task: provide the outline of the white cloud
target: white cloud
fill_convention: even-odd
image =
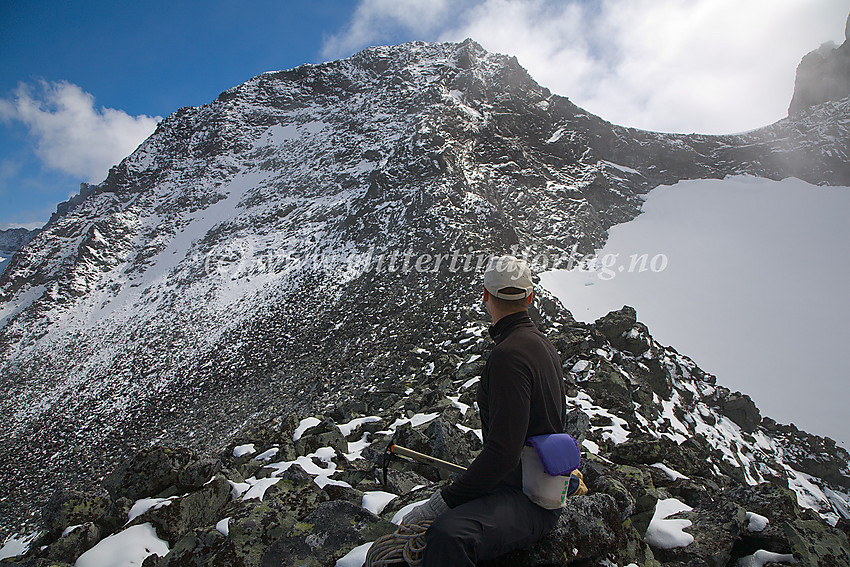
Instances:
[[[407,6],[417,6],[429,16],[405,8],[388,9],[388,0],[362,0],[347,28],[326,43],[326,54],[343,55],[374,41],[405,34],[406,39],[458,41],[470,36],[490,51],[515,55],[539,83],[612,122],[654,130],[728,133],[759,127],[785,117],[793,90],[795,69],[803,55],[829,40],[841,42],[847,10],[845,0],[747,0],[604,0],[597,2],[538,0],[480,0],[450,4],[401,2]]]
[[[419,37],[432,34],[437,26],[445,23],[444,19],[451,8],[455,9],[469,2],[458,0],[451,2],[447,0],[361,0],[350,21],[344,29],[326,39],[322,51],[322,56],[332,59],[347,55],[358,49],[380,42],[385,42],[396,35],[399,31]]]
[[[19,121],[25,125],[36,142],[35,153],[48,167],[76,176],[82,177],[91,182],[99,182],[104,179],[110,167],[131,153],[146,138],[153,132],[160,118],[141,115],[134,117],[120,110],[103,107],[97,110],[94,105],[94,97],[76,85],[64,81],[51,83],[41,81],[36,89],[29,85],[20,84],[12,99],[0,99],[0,118],[9,121]]]

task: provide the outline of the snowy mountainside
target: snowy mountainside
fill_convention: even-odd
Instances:
[[[736,136],[662,135],[618,127],[586,112],[534,82],[514,58],[488,53],[471,40],[460,44],[410,44],[370,49],[345,60],[261,75],[227,91],[207,106],[182,109],[164,120],[154,134],[98,184],[64,205],[0,276],[0,385],[9,393],[0,403],[11,424],[0,434],[1,516],[5,524],[35,525],[28,515],[54,485],[93,485],[115,463],[152,442],[172,442],[203,450],[261,415],[307,413],[350,402],[361,390],[389,381],[437,382],[458,371],[459,363],[484,352],[482,345],[453,349],[463,330],[485,318],[477,302],[482,257],[512,248],[562,259],[600,247],[609,226],[636,216],[645,191],[672,180],[750,173],[778,178],[794,174],[814,183],[850,183],[847,161],[847,101],[826,104],[762,130]],[[535,305],[546,325],[572,320],[563,307],[543,292]],[[427,362],[415,354],[416,348],[446,352]],[[788,432],[789,448],[799,442],[797,433]]]
[[[11,228],[13,229],[0,230],[0,273],[1,275],[13,255],[19,250],[25,246],[28,241],[36,234],[37,230],[31,230],[24,228]]]

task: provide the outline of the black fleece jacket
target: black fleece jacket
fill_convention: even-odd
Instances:
[[[489,329],[496,344],[488,358],[477,392],[484,444],[481,452],[459,479],[441,491],[447,505],[452,508],[493,491],[501,483],[516,487],[522,487],[520,458],[526,438],[542,434],[563,432],[565,428],[565,392],[560,357],[552,344],[534,325],[526,311],[505,316]]]

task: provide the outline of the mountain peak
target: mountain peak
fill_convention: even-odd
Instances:
[[[841,46],[835,47],[833,43],[826,44],[804,56],[797,68],[794,91],[789,108],[789,116],[799,115],[810,107],[830,101],[837,101],[850,95],[850,15],[848,15],[847,23],[845,29],[845,41]]]

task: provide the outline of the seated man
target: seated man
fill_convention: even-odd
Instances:
[[[565,395],[560,357],[551,342],[536,328],[527,311],[533,295],[531,273],[526,263],[511,256],[503,256],[492,260],[485,271],[483,301],[493,321],[489,331],[495,343],[478,386],[477,395],[484,442],[482,451],[458,480],[434,494],[429,501],[411,511],[402,522],[408,525],[434,519],[425,536],[427,544],[423,556],[423,567],[474,566],[480,560],[487,560],[537,541],[554,527],[559,517],[559,510],[547,510],[532,502],[522,491],[521,453],[527,438],[548,433],[562,433],[565,428]]]

